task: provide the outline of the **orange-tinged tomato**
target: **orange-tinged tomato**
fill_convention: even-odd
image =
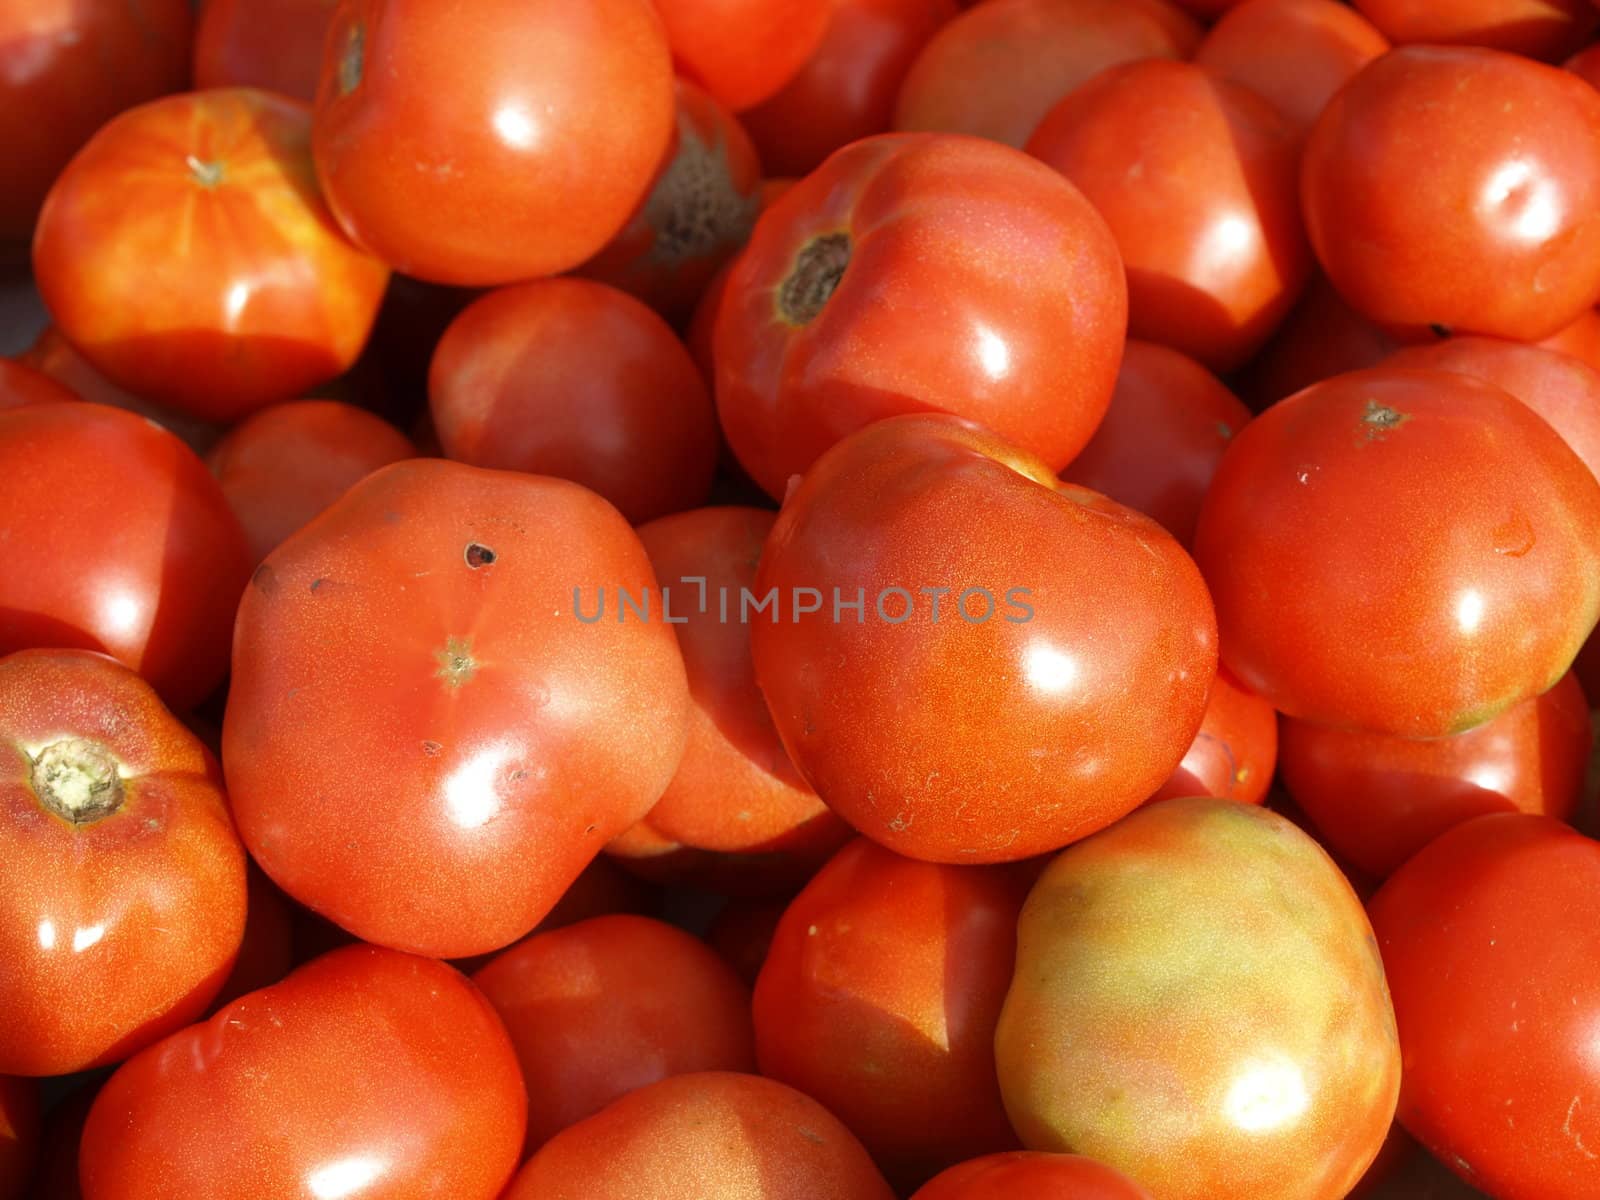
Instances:
[[[1017,1200],[1020,1196],[1033,1200],[1150,1200],[1150,1194],[1123,1174],[1083,1156],[1032,1152],[1011,1152],[986,1156],[948,1169],[915,1193],[911,1200]]]

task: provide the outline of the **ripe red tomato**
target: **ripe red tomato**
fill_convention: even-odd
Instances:
[[[1379,1152],[1392,1118],[1402,1068],[1394,1018],[1370,926],[1356,894],[1318,846],[1284,818],[1259,807],[1209,798],[1164,800],[1065,851],[1046,870],[1028,897],[1019,923],[1017,971],[995,1038],[1000,1082],[1012,1123],[1029,1149],[1082,1153],[1124,1172],[1164,1200],[1209,1200],[1224,1196],[1268,1200],[1342,1200]]]
[[[1575,54],[1564,63],[1563,67],[1596,87],[1600,87],[1600,43],[1596,43]]]
[[[39,1152],[40,1116],[37,1086],[32,1079],[0,1076],[0,1200],[19,1200],[30,1194],[28,1188]]]
[[[1185,59],[1200,41],[1200,29],[1192,20],[1163,0],[987,0],[950,21],[930,39],[905,76],[895,107],[895,129],[964,133],[993,139],[1021,148],[1053,105],[1106,67],[1150,57]]]
[[[1498,51],[1469,47],[1401,47],[1368,66],[1331,100],[1307,143],[1302,176],[1304,212],[1318,258],[1334,285],[1364,316],[1412,335],[1430,328],[1535,341],[1558,331],[1600,300],[1600,93],[1567,72]]]
[[[1399,345],[1395,340],[1349,306],[1321,273],[1316,273],[1297,304],[1246,371],[1248,389],[1245,394],[1256,411],[1333,376],[1377,366]]]
[[[245,858],[229,817],[217,764],[193,735],[167,711],[147,684],[112,659],[77,650],[30,650],[0,660],[0,735],[7,761],[0,802],[0,959],[8,964],[0,979],[0,1074],[61,1075],[115,1062],[200,1016],[222,985],[239,950],[246,914]]]
[[[0,510],[6,514],[6,536],[0,539],[0,654],[31,646],[76,646],[110,653],[150,681],[167,703],[180,710],[193,706],[214,690],[226,671],[233,616],[250,567],[244,534],[203,464],[175,436],[130,413],[97,405],[62,402],[0,411]]]
[[[1559,59],[1580,49],[1600,24],[1600,15],[1587,0],[1453,0],[1443,5],[1434,0],[1352,0],[1355,6],[1396,44],[1460,44],[1491,47],[1535,58]]]
[[[370,946],[355,946],[333,952],[142,1052],[117,1071],[96,1098],[82,1138],[81,1173],[86,1200],[134,1200],[179,1196],[234,1200],[272,1196],[339,1197],[373,1196],[405,1200],[448,1195],[454,1200],[495,1200],[516,1167],[523,1137],[526,1097],[514,1050],[491,1005],[455,969],[440,963]]]
[[[787,909],[790,896],[771,900],[747,899],[732,899],[720,910],[707,929],[706,941],[749,987],[753,988],[768,954],[779,923]]]
[[[1151,1200],[1149,1193],[1121,1173],[1078,1155],[1029,1152],[1012,1152],[987,1156],[950,1168],[915,1193],[911,1200],[1018,1200],[1021,1196],[1033,1200]]]
[[[98,0],[94,3],[63,3],[59,0],[11,0],[0,11],[0,149],[6,164],[5,188],[0,189],[0,243],[26,243],[46,193],[67,162],[101,125],[128,107],[187,87],[193,18],[189,0]]]
[[[501,1016],[515,1045],[530,1097],[526,1147],[534,1151],[564,1129],[591,1116],[629,1092],[668,1077],[704,1071],[754,1072],[755,1052],[748,990],[714,951],[689,933],[650,918],[619,915],[599,917],[532,937],[507,950],[475,973],[472,978]]]
[[[648,0],[476,0],[471,6],[428,0],[340,0],[327,40],[312,143],[319,177],[335,213],[350,235],[404,273],[437,283],[490,287],[567,270],[590,258],[616,235],[648,192],[671,137],[674,111],[671,62],[663,29]]]
[[[792,759],[835,812],[872,839],[908,857],[967,864],[1021,859],[1056,849],[1112,822],[1152,795],[1178,764],[1197,732],[1216,665],[1215,624],[1205,586],[1183,549],[1154,522],[1097,494],[1056,480],[1048,466],[966,421],[919,414],[877,423],[841,443],[812,469],[787,500],[763,555],[755,591],[759,598],[776,588],[775,609],[750,617],[756,675]],[[859,614],[840,605],[862,601]]]
[[[1199,731],[1181,763],[1151,799],[1210,796],[1251,804],[1263,804],[1272,782],[1278,755],[1278,718],[1269,702],[1240,685],[1225,668],[1220,668],[1213,683]]]
[[[1290,123],[1252,90],[1190,64],[1151,59],[1106,70],[1053,106],[1027,144],[1027,151],[1058,170],[1083,192],[1109,224],[1128,269],[1129,335],[1174,346],[1219,372],[1236,368],[1259,349],[1288,312],[1310,276],[1311,260],[1300,218],[1297,184],[1298,138]]]
[[[678,72],[700,84],[730,110],[741,111],[773,95],[795,76],[819,46],[827,30],[830,10],[827,0],[653,0],[664,23]]]
[[[1576,320],[1556,333],[1538,342],[1541,347],[1568,354],[1579,359],[1595,369],[1600,370],[1600,313],[1593,309],[1585,309]]]
[[[604,853],[623,869],[648,883],[730,897],[761,899],[791,895],[815,873],[819,863],[829,855],[821,848],[807,848],[799,853],[783,851],[748,853],[710,851],[686,845],[663,835],[645,817],[607,844]],[[833,844],[848,839],[848,831]]]
[[[0,358],[0,410],[31,404],[72,402],[79,398],[75,393],[48,376],[16,360]]]
[[[1186,547],[1191,545],[1201,503],[1228,443],[1250,419],[1250,409],[1209,371],[1183,353],[1155,343],[1128,340],[1110,407],[1091,440],[1060,475],[1065,481],[1098,491],[1158,521]]]
[[[1412,737],[1439,737],[1468,730],[1558,682],[1600,615],[1600,485],[1545,421],[1500,389],[1456,373],[1382,368],[1335,377],[1270,408],[1233,439],[1201,512],[1195,552],[1216,603],[1224,660],[1242,682],[1291,716],[1325,725]]]
[[[819,1103],[782,1084],[752,1075],[703,1073],[673,1077],[633,1092],[551,1140],[521,1171],[503,1200],[636,1200],[743,1200],[755,1193],[763,1200],[893,1200],[893,1194],[854,1135]]]
[[[1600,846],[1551,818],[1499,813],[1462,824],[1431,843],[1395,873],[1370,904],[1394,1000],[1405,1064],[1398,1116],[1409,1131],[1473,1186],[1508,1200],[1578,1200],[1600,1192],[1600,1102],[1593,1099],[1600,1084],[1600,1063],[1592,1052],[1600,1008],[1600,984],[1593,967],[1600,950]]]
[[[325,40],[337,0],[206,0],[200,10],[194,49],[194,83],[200,89],[241,86],[265,89],[309,103],[315,100],[321,69]]]
[[[417,455],[412,442],[380,417],[337,401],[310,400],[274,405],[253,415],[223,438],[207,455],[207,462],[248,535],[253,561],[257,562],[341,496],[353,484],[380,467]]]
[[[1080,194],[1053,172],[1015,151],[980,139],[934,135],[884,135],[852,144],[783,196],[761,220],[746,251],[735,262],[715,330],[717,405],[730,446],[752,478],[773,497],[838,439],[876,419],[910,411],[944,410],[980,421],[1059,470],[1084,446],[1103,415],[1113,389],[1126,326],[1126,286],[1116,247],[1104,223]]]
[[[231,801],[246,843],[261,866],[290,895],[365,940],[448,958],[497,950],[532,929],[604,844],[650,809],[682,755],[689,695],[670,627],[657,621],[583,621],[599,588],[638,595],[656,582],[638,538],[609,504],[574,483],[418,459],[383,467],[266,558],[240,605],[223,745]]]

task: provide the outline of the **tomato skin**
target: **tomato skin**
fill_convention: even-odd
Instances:
[[[694,507],[707,500],[716,463],[718,440],[714,410],[701,377],[685,347],[662,318],[639,301],[613,287],[583,279],[552,278],[501,289],[476,300],[452,322],[436,348],[429,373],[430,412],[441,446],[450,458],[476,466],[554,476],[585,485],[615,504],[633,524]]]
[[[1541,417],[1493,385],[1449,372],[1382,368],[1335,377],[1274,406],[1245,428],[1226,453],[1201,513],[1195,551],[1216,603],[1224,661],[1241,681],[1290,716],[1324,725],[1411,737],[1440,737],[1470,729],[1559,681],[1600,614],[1600,485]]]
[[[1550,817],[1497,813],[1470,821],[1437,838],[1397,871],[1371,901],[1370,909],[1394,998],[1405,1062],[1399,1116],[1408,1131],[1472,1185],[1505,1200],[1576,1200],[1600,1189],[1600,1161],[1590,1155],[1595,1116],[1586,1102],[1596,1084],[1597,1065],[1588,1053],[1600,1007],[1593,966],[1600,944],[1600,847]]]
[[[1126,286],[1113,239],[1088,202],[1056,174],[1013,150],[974,138],[921,134],[871,137],[845,148],[773,204],[734,266],[714,332],[717,406],[729,444],[750,476],[774,498],[838,439],[875,419],[910,411],[943,410],[979,421],[1060,469],[1087,442],[1111,398],[1126,325]]]
[[[582,588],[587,612],[597,588],[655,591],[655,579],[638,539],[617,512],[592,492],[563,481],[415,459],[373,473],[266,558],[240,605],[223,745],[231,799],[246,844],[263,869],[291,896],[368,941],[443,957],[464,957],[500,948],[531,930],[606,842],[644,814],[663,790],[682,755],[688,698],[683,665],[669,627],[658,621],[580,623],[573,610],[574,588]],[[345,766],[352,751],[376,749],[356,777]]]
[[[829,0],[654,0],[655,8],[662,18],[678,72],[699,84],[730,110],[741,111],[773,95],[798,73],[826,35],[830,12]]]
[[[1600,15],[1588,0],[1457,0],[1443,5],[1426,0],[1352,0],[1354,6],[1396,44],[1469,45],[1488,47],[1534,58],[1556,61],[1580,49],[1600,25]]]
[[[515,1169],[522,1140],[527,1099],[510,1039],[491,1006],[458,972],[444,964],[371,946],[353,946],[321,957],[272,987],[245,996],[202,1024],[180,1031],[130,1060],[105,1084],[90,1113],[81,1144],[81,1173],[85,1200],[168,1200],[206,1195],[216,1200],[329,1194],[359,1178],[365,1194],[403,1200],[447,1194],[460,1200],[493,1200]]]
[[[1294,308],[1246,370],[1246,397],[1257,412],[1310,386],[1337,375],[1378,366],[1399,344],[1394,338],[1350,307],[1321,273],[1317,272]]]
[[[261,88],[311,104],[316,98],[326,36],[337,0],[205,0],[199,15],[194,48],[194,83],[196,88],[245,87]]]
[[[646,194],[672,134],[674,109],[671,64],[664,32],[649,0],[481,0],[466,6],[442,0],[340,0],[328,36],[316,106],[313,147],[319,179],[340,222],[350,235],[398,270],[429,282],[486,287],[562,272],[590,258],[618,233]]]
[[[1057,482],[1048,466],[969,423],[945,416],[915,415],[880,422],[848,438],[817,463],[787,500],[761,559],[755,593],[778,589],[784,619],[752,615],[751,636],[756,675],[791,758],[836,813],[878,843],[912,858],[966,864],[1018,860],[1058,848],[1115,820],[1149,797],[1177,766],[1198,728],[1215,667],[1216,639],[1209,599],[1195,566],[1174,540],[1152,521],[1087,490]],[[865,601],[861,623],[828,610],[796,615],[802,587]],[[987,622],[951,611],[968,589],[988,589],[995,599]],[[926,588],[950,588],[936,621]],[[1094,753],[1048,753],[1050,747],[1094,747]],[[971,597],[967,613],[982,614],[982,597]]]
[[[0,358],[0,410],[32,404],[72,402],[78,400],[78,395],[48,376],[16,360]]]
[[[281,981],[296,964],[293,940],[293,917],[289,901],[251,861],[247,866],[247,894],[246,917],[241,943],[231,970],[208,1011],[208,1015],[246,994]]]
[[[1270,703],[1243,687],[1225,668],[1219,668],[1209,695],[1199,732],[1178,767],[1151,799],[1155,801],[1179,797],[1211,796],[1251,804],[1264,803],[1276,770],[1279,742],[1277,716]]]
[[[32,1079],[0,1076],[0,1200],[20,1200],[29,1193],[28,1188],[38,1156],[41,1124],[37,1086]]]
[[[0,789],[0,956],[10,967],[0,975],[0,1074],[59,1075],[114,1063],[198,1017],[219,991],[239,950],[246,914],[245,857],[231,821],[216,762],[141,679],[108,657],[79,650],[25,650],[0,660],[0,733],[7,763]],[[94,793],[77,795],[73,779],[93,781]],[[106,810],[74,804],[105,796]]]
[[[220,682],[227,667],[234,610],[250,570],[244,536],[223,495],[200,461],[176,437],[138,416],[97,405],[64,402],[0,411],[0,507],[6,512],[9,536],[0,541],[0,654],[33,646],[74,646],[105,651],[144,675],[171,706],[182,711],[201,701]]]
[[[954,1166],[926,1184],[913,1195],[912,1200],[1011,1200],[1025,1196],[1032,1200],[1151,1200],[1149,1193],[1119,1172],[1079,1155],[1028,1152],[1010,1152],[986,1156]]]
[[[1165,1200],[1249,1196],[1256,1200],[1342,1200],[1380,1150],[1394,1110],[1401,1065],[1391,1006],[1367,918],[1349,885],[1320,848],[1284,818],[1255,806],[1208,798],[1171,800],[1146,807],[1057,856],[1031,891],[1019,921],[1017,971],[995,1038],[1000,1082],[1012,1123],[1029,1149],[1079,1152],[1124,1172]],[[1196,947],[1205,947],[1203,967],[1195,967]]]
[[[769,900],[731,899],[718,913],[711,923],[705,935],[708,943],[747,985],[753,989],[768,954],[778,926],[792,896]]]
[[[1402,47],[1368,66],[1330,102],[1308,140],[1302,168],[1302,197],[1308,229],[1322,267],[1348,301],[1371,320],[1413,336],[1429,327],[1536,342],[1573,321],[1600,298],[1600,93],[1565,71],[1497,51],[1472,47]]]

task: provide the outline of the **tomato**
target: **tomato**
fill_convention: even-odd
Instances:
[[[1029,1149],[1082,1153],[1128,1174],[1164,1200],[1244,1196],[1257,1200],[1342,1200],[1379,1151],[1393,1116],[1401,1066],[1393,1013],[1370,927],[1356,894],[1318,846],[1285,819],[1262,808],[1209,798],[1168,800],[1145,808],[1058,856],[1031,891],[1019,922],[1017,970],[995,1038],[1000,1082],[1012,1123]]]
[[[1600,300],[1600,93],[1569,73],[1487,48],[1403,47],[1370,64],[1329,103],[1307,143],[1302,174],[1303,209],[1317,256],[1334,285],[1357,310],[1375,321],[1409,334],[1430,328],[1532,341],[1553,334]]]
[[[6,513],[6,536],[0,539],[0,654],[31,646],[75,646],[105,651],[141,673],[174,708],[188,709],[209,694],[226,672],[234,611],[250,570],[244,537],[222,494],[201,463],[176,437],[136,415],[96,405],[65,402],[0,411],[0,509]]]
[[[967,864],[1021,859],[1055,849],[1108,824],[1151,796],[1178,764],[1199,728],[1216,661],[1215,623],[1203,581],[1183,549],[1154,522],[1095,493],[1057,481],[1047,465],[965,421],[920,414],[881,422],[850,437],[821,460],[790,495],[767,543],[754,590],[757,599],[776,589],[773,607],[750,615],[755,674],[793,761],[834,811],[867,836],[908,857]]]
[[[1498,813],[1462,824],[1434,841],[1397,871],[1370,904],[1394,999],[1405,1063],[1399,1115],[1407,1130],[1473,1186],[1505,1200],[1574,1200],[1595,1195],[1600,1183],[1595,1087],[1600,1083],[1600,1065],[1590,1051],[1600,1011],[1600,986],[1593,969],[1600,943],[1600,846],[1549,817]]]
[[[1411,737],[1440,737],[1469,729],[1556,684],[1600,615],[1600,485],[1545,421],[1499,388],[1450,372],[1381,368],[1334,377],[1268,409],[1234,438],[1204,504],[1196,540],[1196,556],[1216,604],[1224,661],[1242,682],[1289,716],[1326,725]]]
[[[715,386],[714,328],[721,310],[733,264],[729,259],[712,277],[700,295],[685,334],[686,345],[710,388]],[[760,189],[761,213],[765,211],[792,188],[797,181],[785,178],[763,180]],[[737,463],[727,462],[726,466],[737,471]]]
[[[403,273],[439,283],[490,287],[571,269],[592,256],[618,234],[647,193],[673,131],[672,67],[664,31],[648,0],[476,0],[471,6],[427,0],[340,0],[326,44],[313,139],[317,171],[335,213],[349,234]]]
[[[889,134],[853,143],[783,196],[761,220],[746,251],[735,262],[715,330],[717,405],[730,446],[752,478],[773,497],[839,438],[879,418],[910,411],[945,410],[980,421],[1060,469],[1088,442],[1112,395],[1126,324],[1126,288],[1116,247],[1104,223],[1079,193],[1053,172],[1008,148],[976,138]]]
[[[1117,64],[1151,57],[1186,58],[1201,38],[1198,25],[1163,0],[986,0],[948,23],[930,39],[907,73],[895,105],[894,128],[962,133],[990,138],[1021,148],[1056,101],[1098,73]]]
[[[655,7],[662,18],[678,72],[698,83],[729,109],[744,110],[774,94],[799,72],[826,35],[830,12],[828,0],[654,0]]]
[[[558,1135],[527,1163],[503,1200],[697,1200],[741,1200],[758,1194],[762,1200],[892,1200],[893,1194],[858,1141],[844,1125],[813,1100],[777,1082],[750,1075],[705,1073],[673,1077],[630,1093],[598,1114]]]
[[[0,1076],[0,1200],[20,1200],[29,1193],[28,1186],[39,1151],[40,1125],[39,1102],[36,1083],[30,1079]]]
[[[247,899],[246,918],[241,942],[231,970],[208,1011],[213,1012],[244,995],[281,981],[296,964],[293,941],[293,919],[289,901],[252,862],[247,867]]]
[[[614,504],[634,523],[703,504],[710,490],[718,446],[715,414],[703,382],[689,354],[664,320],[636,299],[610,286],[579,279],[562,278],[535,281],[496,291],[474,302],[451,324],[435,351],[429,375],[430,413],[443,450],[451,458],[471,465],[557,476],[586,485]]]
[[[1179,766],[1151,799],[1157,800],[1182,797],[1211,796],[1252,804],[1263,803],[1273,779],[1279,744],[1277,715],[1270,704],[1238,683],[1225,668],[1220,668],[1213,683],[1199,731]]]
[[[1225,14],[1234,7],[1240,4],[1242,0],[1175,0],[1182,8],[1202,19],[1212,20]]]
[[[0,735],[7,763],[0,789],[0,959],[9,965],[0,975],[0,1074],[60,1075],[118,1061],[199,1016],[221,987],[239,950],[246,914],[245,858],[229,817],[216,762],[141,679],[105,656],[74,650],[30,650],[0,660]]]
[[[407,438],[382,419],[366,411],[335,401],[309,400],[275,405],[260,411],[225,436],[209,453],[206,460],[248,536],[253,560],[258,561],[342,495],[353,484],[380,467],[415,456],[415,449]]]
[[[1460,44],[1491,47],[1535,58],[1558,59],[1579,50],[1600,25],[1600,15],[1587,0],[1455,0],[1445,5],[1432,0],[1352,0],[1355,6],[1395,43]]]
[[[72,402],[78,399],[77,395],[48,376],[18,361],[0,358],[0,410],[31,404]]]
[[[126,108],[187,87],[193,20],[189,0],[98,0],[94,3],[63,3],[59,0],[10,0],[0,12],[0,148],[6,161],[6,186],[0,193],[0,243],[26,243],[46,193],[69,159],[101,125]]]
[[[1186,546],[1191,545],[1200,506],[1223,453],[1235,433],[1250,420],[1250,410],[1210,372],[1183,353],[1158,344],[1130,339],[1126,347],[1111,405],[1091,440],[1062,473],[1062,479],[1100,492],[1156,520]]]
[[[718,913],[709,926],[705,935],[708,943],[749,987],[753,988],[768,954],[779,923],[792,896],[772,900],[731,899]]]
[[[1600,43],[1595,43],[1573,55],[1563,65],[1565,69],[1576,74],[1594,86],[1600,87]]]
[[[827,857],[826,847],[804,847],[799,850],[760,851],[751,853],[710,851],[681,843],[658,832],[647,817],[634,824],[605,846],[605,854],[622,869],[644,881],[674,889],[687,889],[727,897],[762,899],[792,894],[814,874],[820,861]],[[848,838],[848,833],[831,841],[833,845]]]
[[[1600,313],[1593,309],[1585,309],[1575,321],[1561,330],[1537,343],[1544,348],[1559,351],[1580,359],[1588,365],[1600,371]]]
[[[364,940],[443,957],[462,957],[502,947],[531,930],[607,841],[645,814],[667,784],[682,754],[688,697],[682,661],[668,626],[659,622],[578,619],[620,588],[637,597],[656,583],[639,540],[611,506],[574,483],[415,459],[373,473],[266,558],[240,605],[223,743],[230,796],[247,848],[280,888]]]
[[[449,1195],[455,1200],[494,1200],[516,1167],[523,1134],[527,1099],[511,1042],[489,1003],[453,967],[372,946],[354,946],[325,956],[135,1056],[111,1078],[95,1101],[82,1138],[81,1173],[86,1200],[205,1196],[219,1200],[283,1196],[330,1197],[368,1195],[398,1200]]]
[[[44,1123],[31,1200],[82,1200],[83,1193],[79,1185],[78,1159],[83,1128],[98,1088],[98,1080],[82,1083],[52,1106]]]
[[[1346,1200],[1376,1200],[1385,1195],[1384,1184],[1394,1178],[1404,1165],[1418,1156],[1419,1148],[1397,1121],[1392,1126],[1380,1152],[1361,1180]],[[1414,1193],[1406,1193],[1408,1200],[1420,1200]]]
[[[825,37],[801,69],[777,94],[741,114],[742,122],[754,140],[765,168],[774,174],[801,176],[818,167],[830,154],[855,140],[889,130],[899,89],[918,53],[939,28],[959,12],[955,0],[831,0]]]
[[[1027,144],[1027,151],[1058,170],[1081,190],[1109,224],[1128,269],[1129,335],[1173,346],[1218,371],[1232,370],[1251,356],[1282,321],[1310,276],[1310,259],[1301,222],[1297,193],[1298,140],[1291,124],[1252,90],[1189,64],[1151,59],[1107,70],[1069,94],[1049,112]]]
[[[1316,273],[1296,306],[1247,369],[1247,396],[1256,411],[1333,376],[1377,366],[1399,345],[1394,338],[1352,309],[1320,272]]]
[[[258,87],[310,103],[316,98],[325,41],[336,0],[205,0],[200,12],[194,48],[194,86],[203,89],[236,86]]]
[[[911,1200],[1013,1200],[1024,1196],[1032,1200],[1151,1200],[1148,1192],[1119,1172],[1078,1155],[1012,1152],[987,1156],[950,1168],[916,1192]]]
[[[1198,65],[1252,89],[1275,105],[1302,134],[1308,132],[1333,95],[1369,62],[1387,52],[1390,43],[1369,20],[1336,0],[1249,0],[1227,11],[1202,41],[1193,59]]]
[[[504,1020],[515,1046],[530,1096],[527,1144],[534,1151],[562,1130],[595,1114],[628,1092],[671,1076],[707,1071],[754,1071],[755,1056],[748,990],[710,948],[690,934],[650,918],[622,915],[599,917],[527,939],[478,970],[472,978]]]

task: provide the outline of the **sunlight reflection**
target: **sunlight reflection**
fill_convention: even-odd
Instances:
[[[510,750],[504,745],[494,745],[479,752],[456,769],[445,782],[445,797],[451,818],[459,827],[468,829],[482,826],[498,813],[501,799],[497,785],[497,775],[511,756]]]
[[[1225,1114],[1230,1122],[1245,1133],[1265,1133],[1277,1130],[1296,1121],[1308,1109],[1310,1101],[1301,1072],[1295,1064],[1285,1060],[1250,1063],[1231,1086],[1224,1103]]]
[[[369,1154],[342,1159],[320,1168],[307,1177],[307,1185],[312,1195],[320,1200],[336,1200],[356,1194],[378,1179],[387,1165],[384,1160]]]
[[[1032,686],[1048,692],[1059,693],[1068,690],[1076,680],[1078,673],[1078,665],[1072,657],[1049,645],[1035,644],[1027,648],[1024,657],[1024,670],[1027,680]]]

